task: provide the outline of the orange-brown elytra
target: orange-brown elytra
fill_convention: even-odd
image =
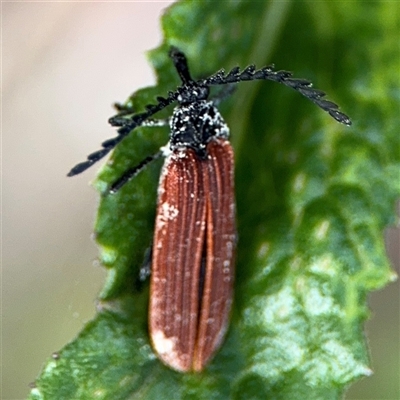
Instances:
[[[165,163],[159,187],[159,195],[154,237],[150,291],[149,324],[150,334],[154,348],[162,360],[173,368],[182,371],[201,371],[220,344],[226,330],[231,306],[234,274],[235,218],[233,178],[234,165],[232,147],[226,139],[216,138],[208,143],[206,147],[207,155],[204,159],[199,157],[193,149],[187,148],[173,151]]]
[[[234,163],[233,150],[229,142],[229,129],[213,101],[208,99],[211,86],[255,80],[270,80],[279,82],[296,90],[327,112],[340,123],[351,125],[350,119],[340,111],[335,103],[324,99],[325,93],[312,87],[310,81],[293,78],[288,71],[275,71],[272,65],[257,70],[253,64],[241,71],[237,66],[227,73],[221,70],[205,79],[193,80],[190,75],[185,55],[176,48],[171,48],[170,55],[183,84],[165,97],[157,97],[157,104],[146,106],[146,111],[137,114],[128,106],[117,106],[118,114],[109,119],[110,125],[118,127],[117,136],[102,143],[102,149],[89,155],[86,161],[76,165],[67,176],[73,176],[82,172],[104,156],[138,126],[162,126],[165,122],[149,118],[172,103],[178,103],[168,121],[171,130],[169,143],[134,167],[126,171],[109,189],[110,193],[115,193],[150,162],[162,156],[166,158],[160,178],[151,265],[149,316],[149,334],[154,349],[160,359],[171,368],[183,372],[202,371],[222,343],[228,324],[233,295],[235,242],[236,244],[234,185]]]

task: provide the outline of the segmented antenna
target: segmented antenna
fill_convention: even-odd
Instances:
[[[183,52],[182,52],[178,49],[176,47],[172,46],[170,50],[169,55],[170,56],[179,75],[182,81],[183,85],[184,85],[194,81],[193,80],[190,75],[189,68],[188,66],[186,57]]]
[[[124,172],[124,173],[117,181],[113,183],[109,190],[110,193],[115,193],[127,182],[135,176],[142,170],[151,162],[157,159],[163,155],[163,151],[161,149],[160,151],[156,153],[153,155],[147,157],[134,167]]]
[[[270,65],[257,70],[255,65],[250,65],[241,72],[239,67],[234,67],[227,75],[223,69],[205,79],[197,81],[198,84],[207,86],[234,83],[243,81],[260,80],[269,80],[279,82],[297,91],[309,99],[339,122],[349,126],[351,122],[350,118],[345,114],[339,111],[339,106],[333,102],[323,99],[326,95],[323,91],[313,88],[311,82],[305,79],[292,78],[292,73],[284,70],[278,71],[274,71],[274,65]]]
[[[148,105],[145,107],[148,111],[137,114],[129,118],[125,117],[126,113],[118,114],[109,119],[109,122],[112,126],[121,127],[117,130],[118,136],[104,141],[101,145],[103,148],[87,156],[87,160],[74,166],[67,175],[70,177],[79,174],[89,168],[96,162],[105,156],[135,128],[139,126],[151,116],[160,111],[175,101],[179,91],[169,93],[167,98],[157,97],[157,105]]]

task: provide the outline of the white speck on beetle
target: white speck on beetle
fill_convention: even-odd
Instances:
[[[153,334],[153,341],[156,351],[161,354],[169,354],[175,352],[175,349],[176,337],[169,337],[168,339],[162,331],[155,331]]]
[[[176,218],[178,216],[179,212],[179,210],[174,206],[167,203],[163,203],[161,207],[161,211],[160,216],[164,221],[168,220],[172,220]]]
[[[160,150],[161,151],[163,156],[166,157],[170,156],[172,154],[170,146],[170,142],[169,141],[166,145],[161,147]]]

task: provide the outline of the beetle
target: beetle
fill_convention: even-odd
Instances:
[[[164,155],[165,159],[160,178],[151,265],[149,315],[149,334],[154,349],[161,361],[170,367],[181,372],[202,371],[220,346],[227,330],[233,295],[235,246],[236,242],[234,180],[234,155],[229,139],[229,129],[213,100],[209,100],[210,87],[217,85],[231,85],[242,81],[269,80],[281,83],[299,92],[331,115],[336,121],[350,126],[351,120],[332,102],[324,99],[325,93],[314,88],[308,80],[292,78],[292,73],[285,71],[276,71],[272,65],[257,70],[253,64],[241,71],[238,66],[226,73],[223,69],[204,79],[195,80],[191,77],[186,57],[182,51],[172,46],[170,56],[182,82],[176,90],[169,92],[167,97],[157,97],[157,103],[146,106],[146,111],[137,114],[127,106],[118,106],[119,113],[108,120],[110,124],[118,128],[117,136],[102,143],[102,149],[89,155],[87,160],[73,167],[67,176],[73,176],[81,173],[103,157],[138,126],[159,126],[163,123],[149,118],[172,103],[177,103],[169,122],[171,132],[169,142],[155,154],[147,157],[135,167],[128,170],[110,187],[110,193],[115,193],[152,161]]]

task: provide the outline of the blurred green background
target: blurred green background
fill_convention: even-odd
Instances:
[[[157,46],[161,40],[158,16],[172,2],[126,3],[2,3],[3,149],[3,199],[2,364],[2,399],[23,399],[28,394],[28,383],[34,380],[46,358],[74,337],[80,329],[95,313],[94,301],[106,274],[96,263],[97,250],[90,237],[96,208],[97,196],[87,183],[95,174],[94,170],[71,180],[64,176],[71,166],[80,161],[112,132],[106,121],[112,113],[111,102],[125,100],[131,91],[153,84],[152,70],[146,61],[144,52]],[[366,325],[366,334],[369,340],[374,376],[354,384],[346,395],[346,399],[400,399],[399,372],[399,286],[397,282],[370,296],[372,318]],[[392,227],[385,232],[388,252],[394,267],[399,271],[399,230]],[[397,4],[393,2],[393,12],[399,13]]]

